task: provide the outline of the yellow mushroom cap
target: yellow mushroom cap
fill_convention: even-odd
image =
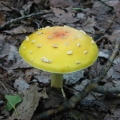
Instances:
[[[40,29],[29,36],[26,36],[25,40],[24,40],[19,49],[19,52],[22,58],[28,63],[36,68],[46,71],[54,73],[68,73],[80,70],[86,68],[94,63],[98,56],[98,48],[96,44],[93,39],[89,36],[83,31],[81,30],[77,30],[73,28],[66,26],[57,26],[53,27],[48,27]]]

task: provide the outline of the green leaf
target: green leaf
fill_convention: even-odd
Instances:
[[[80,8],[72,8],[72,10],[78,11],[82,11],[84,9]]]
[[[15,109],[16,104],[17,104],[22,101],[22,99],[20,95],[14,95],[16,96],[9,95],[5,95],[5,99],[7,99],[6,107],[5,105],[6,110],[11,111],[13,108],[15,111],[17,115],[16,107]]]

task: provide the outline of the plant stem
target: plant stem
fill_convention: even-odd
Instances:
[[[51,86],[51,87],[60,88],[61,90],[63,83],[63,74],[53,73],[52,73]]]

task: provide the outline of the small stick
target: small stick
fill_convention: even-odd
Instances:
[[[8,95],[9,92],[7,88],[6,88],[4,84],[0,81],[0,83],[4,88],[6,91]]]
[[[50,13],[49,11],[43,11],[35,13],[34,13],[24,16],[13,19],[11,19],[11,20],[6,22],[6,23],[1,26],[0,27],[0,31],[8,27],[10,24],[20,21],[20,20],[32,17],[40,15],[42,15]]]
[[[113,93],[120,94],[120,86],[114,87],[107,87],[99,86],[94,90],[92,91],[104,94],[107,93],[112,94]]]

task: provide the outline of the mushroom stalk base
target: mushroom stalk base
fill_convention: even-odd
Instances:
[[[52,73],[51,86],[51,87],[60,88],[61,90],[63,83],[63,74],[53,73]]]

